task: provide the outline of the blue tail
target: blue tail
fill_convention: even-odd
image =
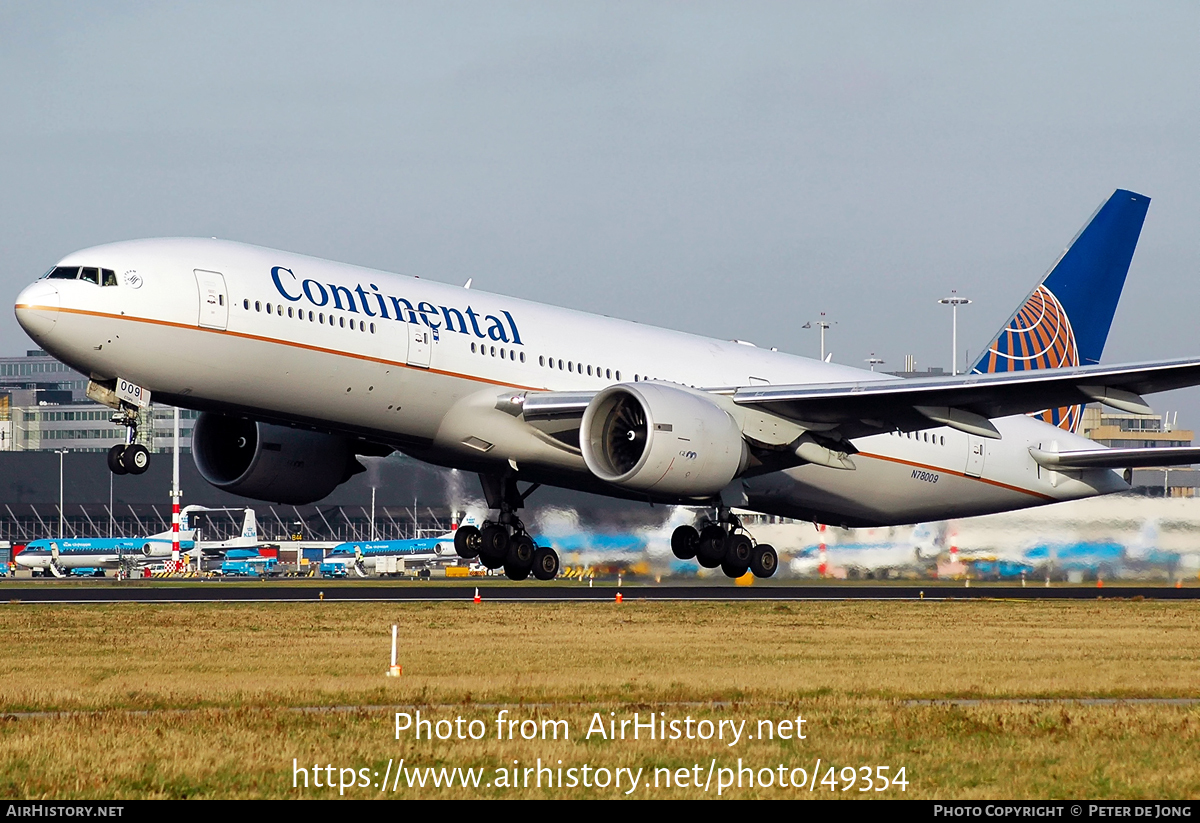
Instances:
[[[971,369],[972,373],[986,373],[1046,369],[1099,363],[1150,201],[1149,197],[1118,189],[1096,212],[1051,269],[1009,319]],[[1037,416],[1068,431],[1076,431],[1080,420],[1081,406],[1047,410]]]

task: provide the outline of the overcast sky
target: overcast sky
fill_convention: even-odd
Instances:
[[[827,340],[837,362],[861,366],[873,351],[893,370],[911,353],[920,366],[949,366],[950,316],[936,301],[954,288],[976,302],[960,312],[960,346],[977,353],[1100,203],[1120,186],[1153,199],[1104,358],[1107,363],[1200,355],[1200,5],[1193,3],[612,3],[102,4],[0,4],[0,296],[11,304],[19,289],[71,250],[120,239],[168,235],[217,236],[455,283],[473,277],[477,288],[815,356],[820,340],[802,326],[824,310],[836,323]],[[1184,408],[1180,422],[1200,428],[1200,389],[1154,398],[1157,408]],[[0,352],[16,355],[31,345],[10,315],[0,328]]]

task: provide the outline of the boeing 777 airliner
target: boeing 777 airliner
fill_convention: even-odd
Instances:
[[[773,574],[778,558],[770,546],[756,545],[732,512],[733,507],[848,526],[895,524],[989,513],[1128,489],[1119,468],[1196,462],[1200,449],[1106,450],[1076,434],[1081,404],[1094,400],[1124,410],[1150,411],[1141,395],[1200,383],[1200,359],[1121,366],[1098,365],[1150,199],[1121,189],[1106,201],[995,338],[968,375],[905,380],[729,341],[711,339],[290,253],[214,239],[154,239],[115,243],[71,253],[19,295],[15,313],[24,330],[46,351],[91,377],[89,395],[113,407],[131,429],[129,443],[109,455],[113,471],[144,471],[149,455],[133,441],[134,407],[150,392],[159,401],[202,411],[193,431],[193,455],[201,475],[218,488],[257,499],[298,504],[319,500],[362,468],[355,456],[403,452],[422,460],[479,473],[494,520],[457,530],[456,549],[516,578],[556,576],[558,555],[534,544],[517,515],[525,499],[540,483],[635,499],[711,508],[711,516],[676,531],[671,544],[677,555],[733,576]]]

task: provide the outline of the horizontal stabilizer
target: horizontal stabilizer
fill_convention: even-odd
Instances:
[[[1152,448],[1103,448],[1056,453],[1035,449],[1030,449],[1030,454],[1039,465],[1051,470],[1112,469],[1189,465],[1200,462],[1200,447],[1170,447]]]

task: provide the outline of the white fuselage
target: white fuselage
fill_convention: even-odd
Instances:
[[[728,341],[720,341],[428,281],[226,241],[195,239],[159,239],[118,243],[75,252],[59,263],[115,270],[118,284],[106,287],[82,280],[38,280],[19,296],[16,309],[21,325],[45,350],[94,379],[125,378],[178,405],[302,424],[386,443],[427,461],[474,471],[497,472],[516,464],[522,478],[620,495],[590,474],[580,454],[495,406],[507,391],[596,391],[618,382],[663,380],[709,390],[752,385],[870,381],[892,377]],[[1094,447],[1085,439],[1026,416],[994,420],[1003,439],[986,441],[949,428],[858,438],[853,472],[809,465],[741,480],[741,506],[762,512],[849,525],[886,524],[986,513],[1124,490],[1127,486],[1115,471],[1052,473],[1038,467],[1028,450]]]

